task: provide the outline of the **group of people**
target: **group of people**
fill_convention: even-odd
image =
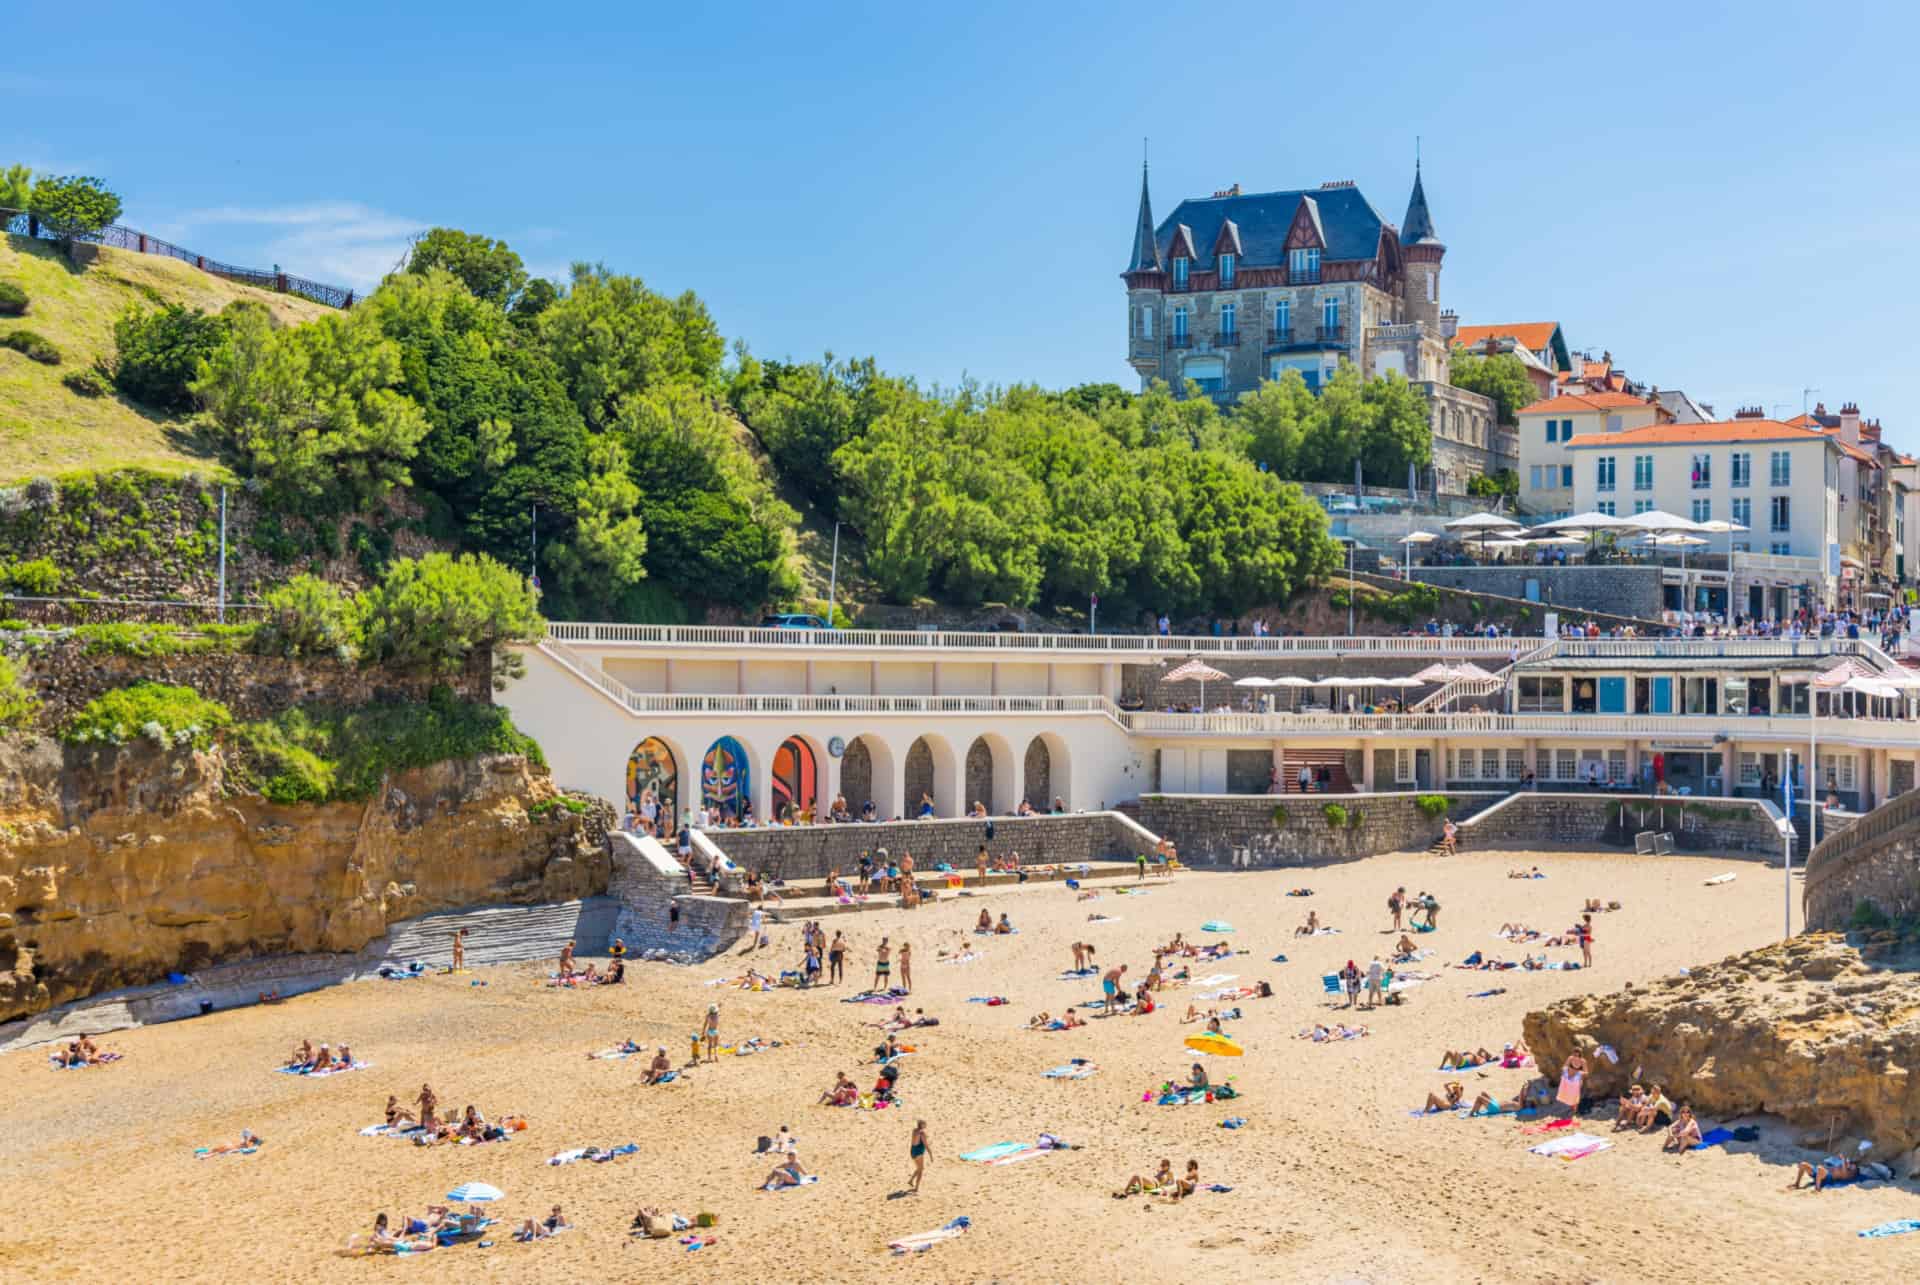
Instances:
[[[311,1040],[303,1040],[302,1044],[292,1050],[285,1065],[285,1069],[306,1074],[322,1073],[355,1068],[355,1059],[349,1046],[342,1042],[336,1054],[329,1044],[323,1041],[316,1050]]]
[[[87,1034],[81,1034],[78,1039],[68,1043],[65,1048],[50,1056],[55,1065],[64,1068],[77,1068],[101,1065],[120,1059],[121,1054],[101,1051]]]
[[[577,942],[570,939],[561,950],[552,984],[560,986],[576,986],[615,985],[624,983],[624,962],[627,950],[621,938],[614,938],[609,950],[610,961],[603,971],[590,961],[583,967],[577,967],[575,957]]]
[[[1391,931],[1402,931],[1404,916],[1414,928],[1424,931],[1431,931],[1437,928],[1437,914],[1441,904],[1434,895],[1424,890],[1409,898],[1403,884],[1388,897],[1387,906],[1392,919]],[[1423,925],[1419,919],[1422,915],[1426,917]]]
[[[385,1108],[385,1125],[391,1129],[410,1129],[417,1145],[428,1146],[446,1142],[478,1142],[497,1141],[526,1128],[524,1117],[510,1113],[491,1121],[470,1103],[457,1118],[443,1118],[438,1111],[439,1099],[429,1085],[423,1083],[413,1105],[418,1110],[410,1110],[394,1095],[389,1095]]]

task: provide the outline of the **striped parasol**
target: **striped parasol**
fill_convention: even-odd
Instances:
[[[467,1182],[456,1187],[447,1193],[447,1199],[452,1202],[469,1204],[489,1202],[504,1198],[504,1193],[497,1188],[485,1183],[475,1182]]]
[[[1227,679],[1229,675],[1224,672],[1214,668],[1195,658],[1175,668],[1163,676],[1163,681],[1168,682],[1198,681],[1201,685],[1200,705],[1204,711],[1205,705],[1205,683],[1209,681],[1219,681]]]

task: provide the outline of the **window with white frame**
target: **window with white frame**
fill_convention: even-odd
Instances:
[[[1175,308],[1173,313],[1172,336],[1177,341],[1184,341],[1188,335],[1189,312],[1185,306]]]
[[[1224,253],[1219,256],[1219,281],[1222,288],[1231,288],[1234,282],[1236,266],[1236,256],[1231,253]]]
[[[1233,337],[1237,332],[1237,306],[1233,303],[1224,303],[1220,309],[1220,333],[1223,338]]]
[[[1616,502],[1612,500],[1606,500],[1596,502],[1596,510],[1608,516],[1616,516]]]
[[[1781,541],[1770,542],[1769,551],[1773,556],[1791,556],[1791,542]]]
[[[1732,452],[1730,456],[1730,486],[1734,488],[1745,488],[1751,485],[1752,461],[1751,452]]]
[[[1173,260],[1173,284],[1176,289],[1186,289],[1189,283],[1190,275],[1190,260],[1184,256],[1175,256]]]
[[[1274,305],[1274,329],[1277,335],[1284,336],[1290,331],[1290,303],[1288,299],[1282,297]]]
[[[1139,311],[1139,334],[1141,338],[1151,340],[1154,334],[1154,323],[1155,309],[1150,305],[1143,305]]]
[[[1328,296],[1322,300],[1322,328],[1330,333],[1338,331],[1340,324],[1340,299],[1336,296]]]
[[[1653,487],[1653,455],[1636,455],[1634,459],[1634,479],[1633,488],[1637,491],[1651,491]]]
[[[1731,502],[1731,517],[1733,522],[1739,525],[1750,527],[1752,520],[1752,502],[1750,497],[1734,497]]]
[[[1289,267],[1291,278],[1297,282],[1310,282],[1319,280],[1321,252],[1318,248],[1299,248],[1289,252]]]
[[[1555,752],[1555,780],[1560,781],[1576,781],[1578,777],[1578,751],[1571,749],[1560,749]]]
[[[1617,459],[1613,456],[1604,456],[1596,458],[1596,488],[1600,491],[1615,491]]]
[[[1481,770],[1480,775],[1482,780],[1496,781],[1502,778],[1502,756],[1500,751],[1496,749],[1486,749],[1481,751]]]
[[[1703,523],[1711,521],[1711,498],[1696,498],[1691,501],[1691,517],[1694,522]]]
[[[1471,750],[1463,750],[1458,753],[1456,767],[1454,775],[1458,780],[1475,780],[1478,775],[1478,763],[1475,753]]]
[[[1738,776],[1738,784],[1744,788],[1761,785],[1761,763],[1759,754],[1754,752],[1741,752],[1739,757]]]
[[[1653,502],[1649,499],[1637,499],[1634,501],[1633,514],[1637,515],[1651,511],[1653,507]]]
[[[1791,485],[1791,454],[1783,449],[1770,452],[1770,485],[1774,487],[1784,487]]]
[[[1791,502],[1789,496],[1779,495],[1770,498],[1769,506],[1770,530],[1777,532],[1791,531]]]
[[[1615,784],[1625,783],[1628,779],[1627,770],[1627,755],[1625,749],[1612,749],[1608,751],[1606,768],[1608,781]]]
[[[1704,452],[1692,455],[1690,477],[1692,489],[1709,489],[1712,483],[1711,474],[1711,455]]]
[[[1415,780],[1414,763],[1414,755],[1412,749],[1400,748],[1395,751],[1395,779],[1397,783],[1410,783]]]
[[[1854,791],[1857,785],[1856,770],[1857,756],[1850,754],[1830,755],[1823,753],[1820,757],[1820,780],[1817,787],[1822,790],[1831,789]]]

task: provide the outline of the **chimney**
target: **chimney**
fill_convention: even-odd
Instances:
[[[1458,315],[1454,310],[1448,309],[1441,312],[1439,318],[1440,332],[1443,338],[1450,340],[1457,334],[1458,326]]]
[[[1839,435],[1842,441],[1857,447],[1860,442],[1860,414],[1856,403],[1848,402],[1842,406],[1839,418]]]
[[[1759,406],[1743,407],[1736,409],[1735,420],[1764,419],[1765,415],[1764,409]]]

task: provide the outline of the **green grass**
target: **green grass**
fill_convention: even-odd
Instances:
[[[502,708],[457,700],[440,688],[426,704],[373,705],[356,708],[296,707],[269,719],[239,725],[231,739],[250,763],[244,775],[270,801],[281,804],[366,800],[379,791],[386,773],[485,754],[521,754],[544,767],[540,746],[515,728]]]
[[[210,747],[215,733],[231,724],[231,713],[222,703],[205,699],[189,687],[143,682],[105,692],[82,708],[60,732],[67,743],[127,745],[144,738],[165,746],[192,744],[197,750]]]
[[[77,470],[141,466],[172,476],[195,471],[219,476],[223,471],[196,442],[190,420],[147,411],[117,395],[85,397],[63,385],[63,375],[113,355],[112,323],[131,304],[149,308],[166,301],[216,312],[239,298],[263,302],[282,323],[296,324],[332,310],[308,300],[230,283],[175,259],[104,248],[84,268],[71,265],[53,244],[11,235],[0,239],[0,280],[18,284],[31,298],[27,314],[0,322],[0,330],[29,329],[45,336],[62,353],[62,366],[44,365],[10,349],[0,348],[0,483]]]

